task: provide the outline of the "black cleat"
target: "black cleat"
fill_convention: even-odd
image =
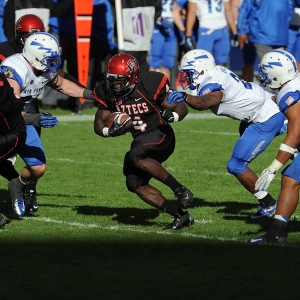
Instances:
[[[165,229],[178,230],[183,228],[184,227],[188,227],[194,224],[194,220],[192,216],[187,212],[185,212],[184,215],[178,215],[180,214],[175,215],[173,222],[171,224],[167,225]]]
[[[6,219],[5,218],[1,213],[0,216],[0,229],[4,227],[6,223]]]
[[[175,191],[175,195],[180,202],[182,207],[184,208],[189,205],[190,205],[193,200],[193,194],[188,188],[184,187],[183,187],[177,191]]]
[[[35,187],[37,186],[34,184],[28,184],[30,185],[26,185],[24,195],[25,211],[28,212],[35,212],[38,210],[37,197]]]
[[[272,229],[268,230],[266,234],[262,236],[255,238],[250,239],[247,241],[248,243],[257,244],[268,244],[275,243],[284,244],[288,242],[287,239],[287,233],[286,235],[285,231],[277,231],[271,228]]]

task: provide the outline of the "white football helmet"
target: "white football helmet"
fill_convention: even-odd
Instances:
[[[211,53],[205,50],[199,49],[195,49],[186,53],[183,57],[178,68],[180,72],[184,73],[180,81],[181,86],[184,90],[188,88],[194,91],[198,85],[200,85],[208,74],[208,72],[216,68],[216,64],[214,58]]]
[[[56,38],[50,34],[45,32],[37,32],[30,35],[25,42],[23,50],[23,55],[34,68],[41,71],[46,72],[52,72],[56,73],[59,68],[61,64],[61,48]]]
[[[292,54],[288,52],[283,50],[275,49],[265,54],[262,59],[259,65],[259,69],[260,81],[263,86],[269,85],[270,88],[275,89],[280,88],[282,84],[283,84],[297,77],[298,73],[297,63],[295,58]]]

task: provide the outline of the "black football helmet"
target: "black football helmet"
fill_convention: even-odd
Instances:
[[[135,87],[137,83],[139,76],[139,64],[136,58],[129,54],[124,53],[122,54],[118,54],[113,56],[108,62],[106,66],[106,71],[104,75],[105,86],[106,88],[114,98],[122,98],[129,94]]]
[[[22,16],[16,21],[15,26],[15,39],[21,49],[23,49],[24,45],[25,39],[29,37],[32,33],[37,32],[44,32],[45,30],[43,21],[37,16],[33,14],[27,14]]]

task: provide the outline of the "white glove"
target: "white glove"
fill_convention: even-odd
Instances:
[[[277,173],[277,171],[272,170],[271,172],[270,167],[267,167],[269,168],[263,170],[260,177],[258,179],[255,184],[255,189],[260,191],[264,189],[266,190],[275,177]]]

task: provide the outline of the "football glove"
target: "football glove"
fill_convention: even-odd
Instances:
[[[191,37],[185,37],[185,47],[187,52],[194,49],[192,39]]]
[[[114,137],[122,135],[128,132],[133,125],[132,124],[127,126],[126,125],[127,123],[131,121],[131,119],[130,117],[121,124],[118,124],[118,123],[120,116],[117,116],[114,120],[112,126],[108,129],[109,136]]]
[[[184,31],[180,31],[179,34],[180,34],[178,42],[180,46],[184,46],[186,42],[185,32]]]
[[[175,121],[173,112],[167,109],[166,109],[162,112],[162,116],[164,120],[165,120],[169,123],[171,123]]]
[[[174,23],[165,18],[162,18],[156,22],[157,25],[162,27],[166,30],[167,30],[171,29],[174,25]]]
[[[48,112],[44,112],[40,114],[40,118],[38,122],[39,125],[44,128],[53,128],[57,123],[58,122],[57,117],[53,116],[49,113]]]
[[[258,179],[255,184],[255,189],[260,191],[264,189],[265,191],[269,186],[271,182],[272,182],[275,177],[277,173],[277,171],[271,171],[269,166],[268,168],[263,170],[260,177]]]
[[[174,104],[182,102],[186,100],[187,96],[188,95],[184,92],[172,91],[168,96],[167,100],[168,104]]]

